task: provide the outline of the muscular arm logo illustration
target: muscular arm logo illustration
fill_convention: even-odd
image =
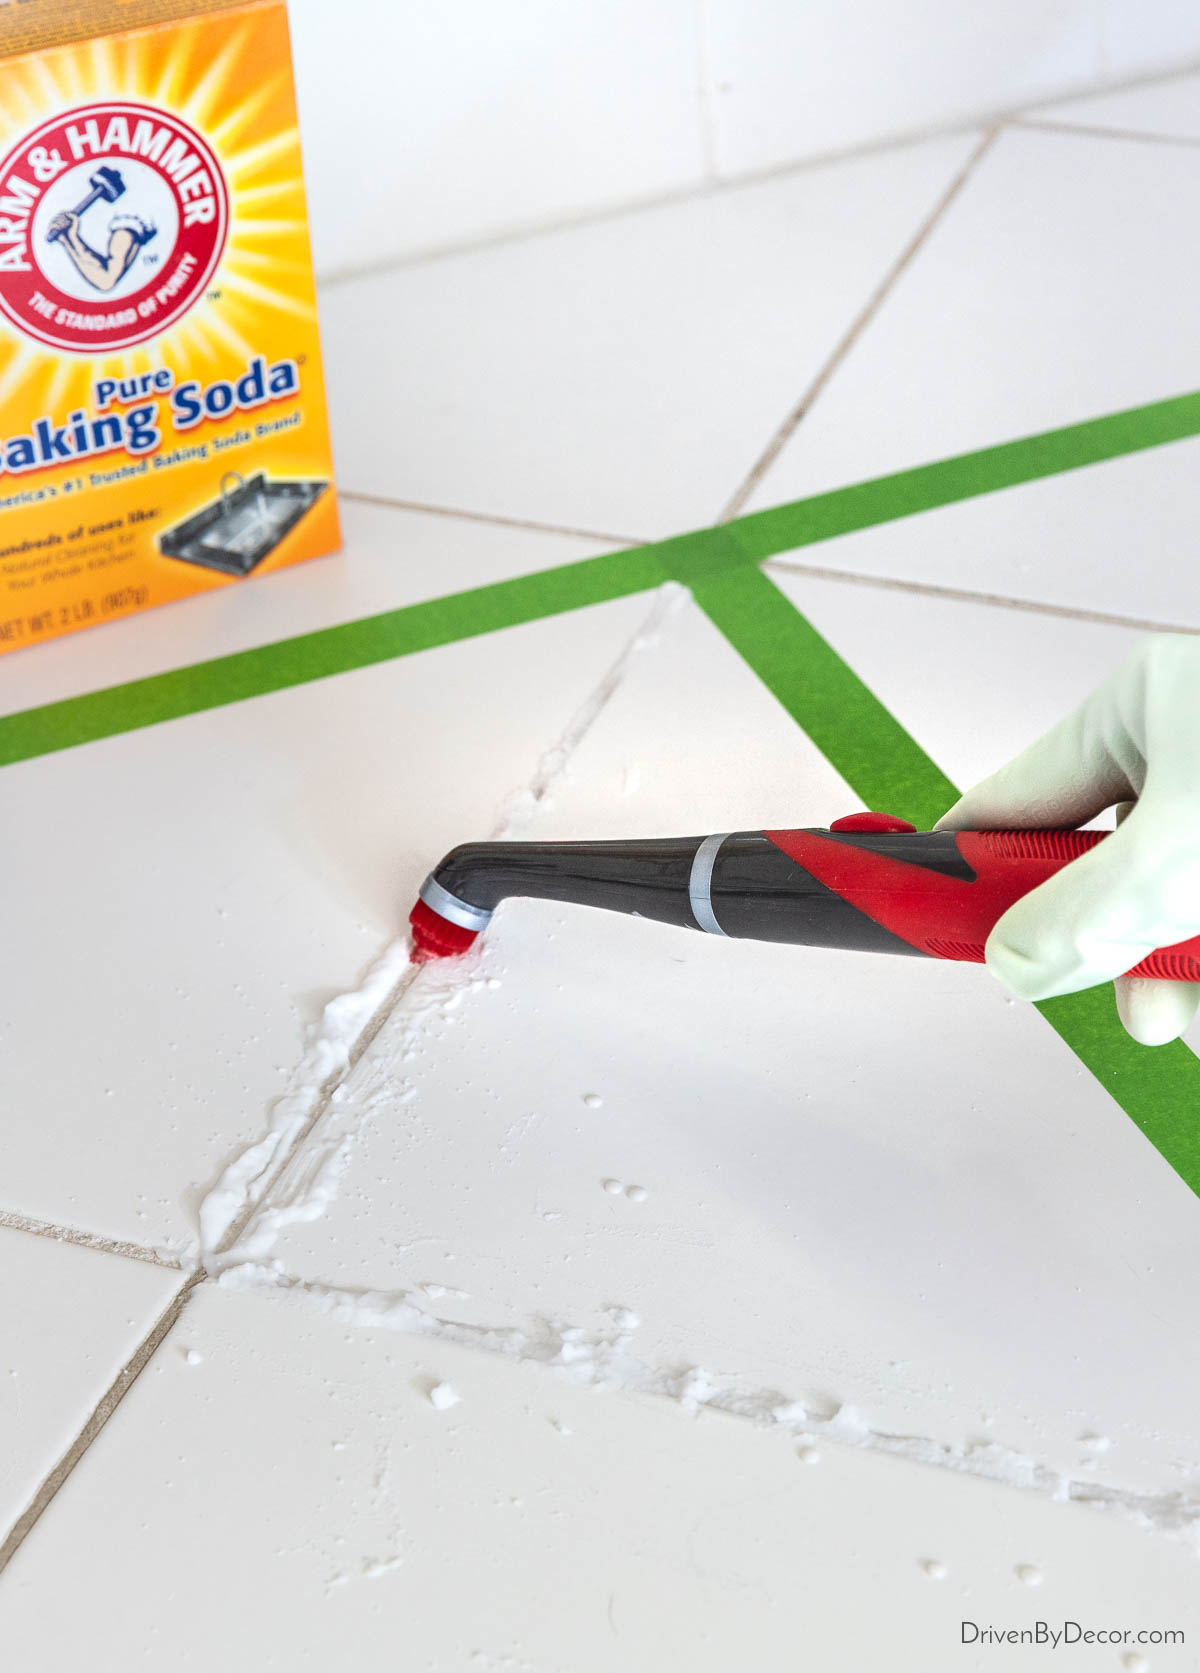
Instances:
[[[78,212],[69,211],[54,217],[47,230],[47,238],[60,243],[85,281],[101,292],[112,291],[129,269],[142,247],[155,236],[156,227],[132,215],[116,216],[110,223],[107,247],[103,254],[91,247],[84,239],[80,229],[81,218]]]

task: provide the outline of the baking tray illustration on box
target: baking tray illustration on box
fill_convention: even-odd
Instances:
[[[246,480],[234,471],[222,476],[220,497],[159,536],[158,545],[163,555],[240,576],[247,575],[268,556],[330,485],[327,480],[270,480],[261,472]]]

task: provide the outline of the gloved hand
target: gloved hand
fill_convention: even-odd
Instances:
[[[1200,984],[1122,976],[1151,951],[1200,934],[1200,638],[1164,634],[1147,639],[1072,713],[1006,766],[967,792],[937,823],[937,830],[1079,826],[1117,803],[1116,832],[1013,905],[997,922],[986,944],[987,965],[1013,993],[1030,1001],[1070,993],[1115,977],[1118,1014],[1130,1035],[1145,1045],[1164,1044],[1186,1030],[1200,1002]]]

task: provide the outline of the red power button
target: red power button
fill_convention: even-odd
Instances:
[[[879,812],[864,811],[837,819],[828,828],[833,832],[902,832],[911,833],[916,831],[916,826],[896,816]]]

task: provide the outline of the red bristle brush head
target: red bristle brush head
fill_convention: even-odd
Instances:
[[[419,964],[441,958],[459,955],[467,951],[477,938],[479,932],[456,925],[436,912],[422,900],[418,900],[409,916],[413,942],[411,962]]]

